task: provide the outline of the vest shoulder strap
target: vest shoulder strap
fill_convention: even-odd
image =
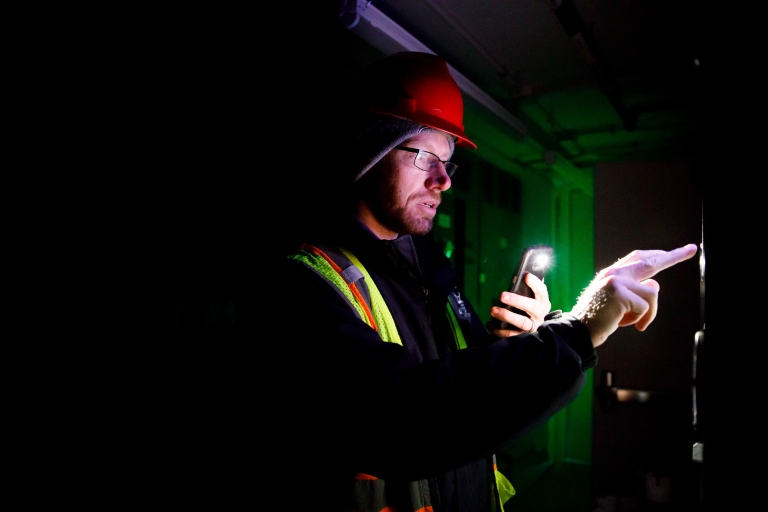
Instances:
[[[331,283],[341,293],[360,319],[378,332],[382,340],[402,345],[394,320],[384,300],[370,275],[365,268],[355,256],[347,250],[318,244],[303,243],[298,252],[288,256],[307,265]]]
[[[399,336],[396,325],[383,297],[368,272],[359,260],[350,252],[343,248],[341,248],[342,253],[353,263],[355,268],[364,276],[363,283],[368,283],[369,303],[374,318],[378,320],[379,333],[384,340],[403,345]]]

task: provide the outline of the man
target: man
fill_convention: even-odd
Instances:
[[[695,243],[672,251],[636,251],[599,273],[570,313],[551,312],[546,285],[532,274],[525,277],[536,298],[501,293],[500,302],[523,310],[528,317],[494,306],[486,325],[458,287],[457,273],[428,235],[444,192],[449,189],[456,165],[450,162],[455,146],[476,147],[464,132],[462,96],[443,59],[431,54],[408,52],[388,56],[365,70],[358,82],[348,137],[332,147],[342,161],[336,168],[338,197],[329,201],[312,230],[277,271],[279,294],[269,318],[290,331],[267,349],[269,366],[292,391],[267,401],[272,434],[291,439],[289,448],[279,444],[289,464],[279,466],[296,490],[281,507],[299,510],[481,512],[500,510],[511,493],[508,481],[495,470],[494,452],[543,422],[576,398],[597,358],[595,350],[617,327],[633,325],[642,332],[655,318],[659,288],[652,275],[696,254]],[[521,330],[500,330],[502,320]]]

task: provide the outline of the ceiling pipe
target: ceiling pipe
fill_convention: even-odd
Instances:
[[[550,0],[550,5],[555,15],[567,33],[579,46],[586,60],[597,77],[602,90],[621,119],[626,130],[632,132],[638,127],[638,117],[637,113],[626,108],[622,101],[618,88],[614,83],[612,73],[609,66],[597,57],[590,27],[586,25],[572,0]]]

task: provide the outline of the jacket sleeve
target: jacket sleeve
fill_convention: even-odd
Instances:
[[[278,334],[263,337],[252,363],[276,375],[268,391],[273,407],[267,409],[277,434],[282,429],[276,425],[290,425],[292,438],[319,457],[331,457],[348,465],[350,469],[384,478],[418,479],[455,468],[487,456],[538,425],[576,398],[586,380],[586,372],[597,360],[587,329],[574,317],[565,313],[544,323],[536,333],[496,340],[488,344],[451,353],[441,360],[423,361],[400,345],[382,342],[376,333],[359,318],[331,286],[309,269],[295,268],[285,272],[268,319],[280,327]]]

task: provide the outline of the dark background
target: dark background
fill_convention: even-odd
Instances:
[[[338,148],[333,148],[335,87],[324,79],[323,56],[331,43],[329,30],[337,14],[330,4],[312,3],[294,17],[259,10],[189,9],[123,13],[116,23],[103,26],[85,47],[97,68],[98,86],[88,90],[89,117],[96,119],[90,145],[100,187],[88,199],[88,260],[79,262],[92,277],[87,286],[95,305],[92,323],[80,332],[89,342],[76,397],[77,407],[66,407],[67,426],[60,475],[64,494],[82,503],[106,506],[265,504],[261,491],[269,491],[269,504],[280,496],[281,483],[293,482],[279,456],[283,451],[267,419],[259,415],[291,385],[267,363],[251,365],[253,393],[243,398],[239,374],[244,356],[257,350],[269,360],[267,344],[288,327],[270,323],[268,303],[280,281],[270,268],[295,239],[311,209],[309,190],[321,183],[319,174],[331,168]],[[79,460],[81,469],[67,474],[67,460]],[[213,310],[211,304],[237,305],[236,319],[231,307]],[[246,418],[234,416],[241,410],[255,411]],[[223,454],[237,451],[244,459]]]

